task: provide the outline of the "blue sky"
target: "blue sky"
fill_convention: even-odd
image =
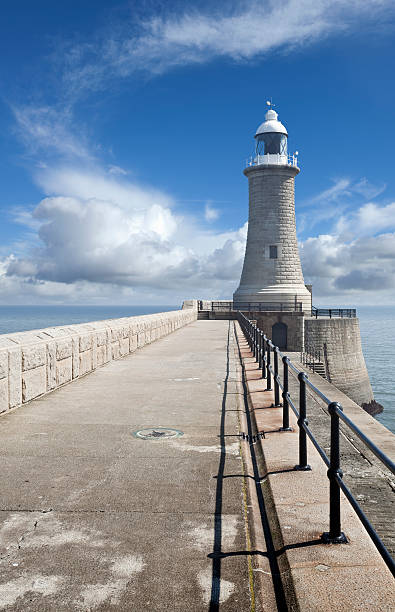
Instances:
[[[244,253],[248,207],[247,181],[242,172],[246,157],[253,153],[253,133],[264,118],[267,99],[271,97],[289,133],[289,149],[298,150],[301,172],[296,181],[297,226],[305,280],[313,283],[314,304],[360,304],[393,303],[395,295],[395,229],[394,130],[395,87],[394,44],[395,6],[390,0],[287,0],[214,3],[74,1],[63,3],[24,0],[2,8],[0,47],[0,166],[1,192],[0,303],[175,304],[186,297],[229,298],[237,287]]]

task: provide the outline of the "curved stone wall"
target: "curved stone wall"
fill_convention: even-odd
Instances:
[[[13,408],[60,387],[93,371],[104,364],[132,353],[139,348],[163,337],[197,319],[197,308],[191,307],[180,310],[149,315],[107,320],[68,326],[62,326],[5,335],[0,335],[0,413]]]
[[[329,381],[343,392],[359,405],[369,404],[374,398],[362,350],[360,335],[359,320],[355,318],[347,318],[331,319],[327,318],[309,319],[305,318],[305,345],[320,350],[324,357],[324,363]]]

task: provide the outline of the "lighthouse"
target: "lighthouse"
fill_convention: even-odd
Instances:
[[[297,155],[288,155],[288,133],[284,125],[279,121],[277,112],[271,107],[266,111],[265,120],[258,128],[255,135],[255,154],[248,162],[244,172],[249,182],[249,219],[246,250],[240,284],[233,297],[234,309],[240,310],[279,311],[297,311],[311,314],[311,293],[305,286],[299,254],[296,234],[294,188],[295,177],[300,170],[297,164]]]

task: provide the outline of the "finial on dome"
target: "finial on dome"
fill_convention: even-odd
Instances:
[[[265,115],[266,122],[267,121],[272,121],[272,120],[276,121],[278,117],[278,113],[271,108],[269,109],[268,109]]]

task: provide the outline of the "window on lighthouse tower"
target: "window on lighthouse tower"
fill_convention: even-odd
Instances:
[[[269,250],[269,258],[272,259],[277,259],[278,257],[278,249],[277,245],[270,245]]]

